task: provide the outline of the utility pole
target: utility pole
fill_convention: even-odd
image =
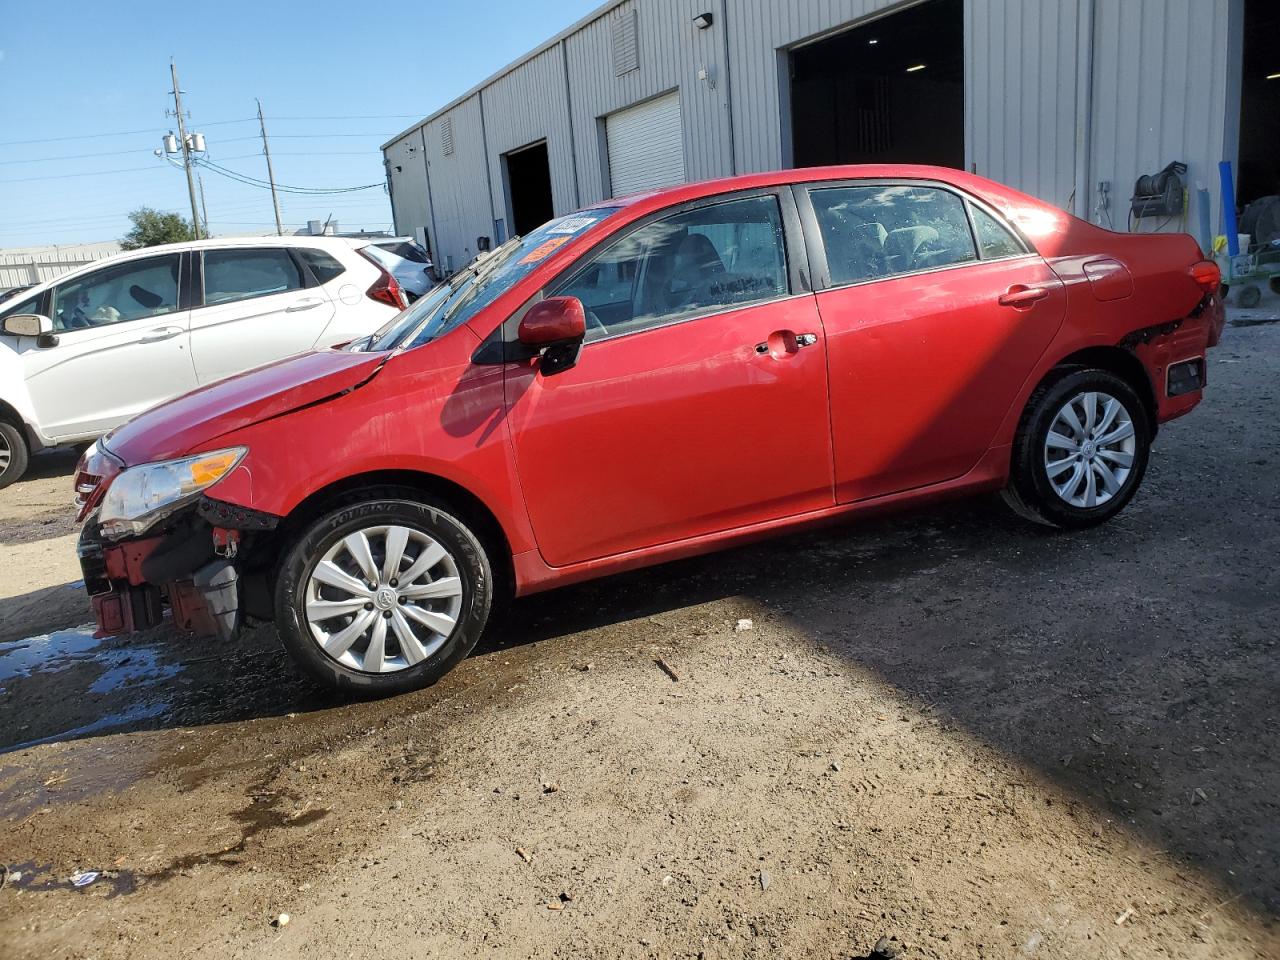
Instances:
[[[275,219],[278,235],[283,235],[280,208],[273,172],[261,101],[256,98],[258,109],[258,116],[264,153],[273,202]]]
[[[202,175],[197,174],[199,190],[199,194],[201,210],[203,216],[204,232],[206,237],[210,236],[209,225]]]
[[[184,165],[189,191],[193,228],[196,240],[201,238],[200,219],[197,203],[196,190],[192,169],[191,152],[191,145],[187,137],[185,121],[181,100],[181,94],[175,63],[171,57],[171,72],[175,110]]]

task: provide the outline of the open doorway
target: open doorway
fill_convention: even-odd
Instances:
[[[964,167],[964,0],[925,0],[921,3],[793,50],[790,56],[791,93],[790,108],[794,165],[799,167],[851,163],[927,163],[958,168]]]
[[[548,150],[545,140],[509,153],[504,156],[505,175],[510,207],[509,211],[513,235],[525,235],[553,217],[553,203]]]
[[[1248,0],[1245,12],[1238,175],[1236,184],[1238,203],[1243,206],[1264,196],[1280,195],[1280,59],[1280,49],[1276,42],[1280,35],[1280,5],[1273,0]]]

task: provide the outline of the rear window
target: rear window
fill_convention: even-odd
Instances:
[[[310,268],[317,282],[322,286],[339,276],[346,271],[341,263],[329,254],[315,248],[298,248],[297,252]]]
[[[404,259],[427,265],[430,261],[426,251],[422,247],[415,243],[407,241],[382,242],[372,245]]]

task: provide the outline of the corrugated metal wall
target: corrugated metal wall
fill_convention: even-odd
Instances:
[[[608,114],[675,90],[681,97],[687,173],[690,180],[779,168],[789,163],[788,49],[910,5],[914,0],[628,0],[601,9],[578,28],[428,123],[426,133],[437,248],[460,265],[474,253],[476,235],[493,235],[493,218],[508,216],[500,154],[546,137],[551,162],[553,198],[557,213],[606,198],[609,187],[602,126]],[[1112,182],[1112,220],[1122,230],[1134,179],[1177,159],[1190,163],[1189,187],[1200,179],[1212,188],[1217,230],[1216,162],[1234,156],[1237,105],[1229,51],[1242,29],[1242,0],[966,0],[964,42],[966,55],[966,162],[985,174],[1067,208],[1078,180]],[[404,174],[392,177],[398,229],[429,214],[424,169],[403,162]],[[619,74],[612,49],[615,19],[635,17],[639,68]],[[1080,43],[1090,4],[1094,10],[1092,75],[1080,76]],[[437,124],[452,115],[458,152],[448,159],[440,156]],[[418,134],[411,130],[387,149],[389,159],[408,151]],[[1097,196],[1090,187],[1075,208],[1092,215]],[[713,28],[699,31],[692,20],[705,11],[715,16]],[[1087,135],[1091,136],[1087,170],[1078,169]],[[1166,225],[1195,231],[1193,219]],[[1079,109],[1091,85],[1090,110]]]
[[[698,30],[692,19],[716,5],[714,0],[633,0],[612,10],[566,40],[574,125],[579,159],[578,170],[581,199],[585,205],[608,197],[607,162],[602,154],[601,118],[613,112],[670,91],[680,91],[686,153],[686,173],[692,181],[727,175],[730,170],[728,108],[722,64],[722,40],[718,29]],[[633,9],[637,13],[639,68],[616,77],[612,53],[611,18],[628,16]],[[706,67],[709,79],[698,81],[698,72]]]
[[[426,228],[432,245],[437,243],[431,226],[429,193],[427,187],[427,172],[420,129],[388,146],[384,151],[391,191],[393,218],[400,235],[416,236],[418,229]]]
[[[1125,229],[1128,204],[1137,176],[1157,172],[1175,159],[1188,163],[1187,186],[1193,191],[1198,180],[1209,186],[1213,202],[1213,232],[1219,232],[1220,211],[1217,164],[1221,159],[1235,159],[1236,142],[1227,142],[1227,130],[1238,123],[1238,87],[1233,104],[1228,94],[1232,70],[1239,76],[1240,64],[1229,62],[1229,34],[1243,30],[1243,3],[1238,0],[1096,0],[1091,169],[1090,183],[1112,181],[1112,216],[1117,229]],[[1170,223],[1166,229],[1197,232],[1193,202],[1187,218]],[[1144,221],[1143,230],[1159,225]]]
[[[1066,208],[1075,188],[1077,117],[1079,0],[987,0],[965,3],[965,32],[968,39],[965,59],[967,160],[978,172]]]
[[[429,168],[431,203],[438,252],[437,263],[446,271],[462,267],[477,254],[477,237],[493,235],[494,208],[491,203],[488,183],[485,132],[481,109],[481,94],[475,94],[426,124],[422,131]],[[444,151],[444,124],[451,120],[453,153],[446,155]]]
[[[546,139],[550,166],[553,207],[556,214],[570,212],[580,206],[574,175],[575,162],[567,92],[563,49],[557,44],[497,80],[484,90],[484,105],[494,209],[497,217],[510,221],[509,199],[505,192],[502,155],[540,140]]]

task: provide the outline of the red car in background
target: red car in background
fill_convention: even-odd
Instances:
[[[501,599],[697,553],[812,522],[965,493],[1000,489],[1019,514],[1057,527],[1082,528],[1114,517],[1137,492],[1158,426],[1199,404],[1206,379],[1205,355],[1224,327],[1218,273],[1189,236],[1112,234],[999,184],[954,170],[906,165],[785,171],[686,186],[605,203],[556,220],[506,244],[418,301],[372,338],[343,350],[311,352],[222,381],[150,410],[88,451],[75,479],[84,523],[79,554],[101,632],[119,634],[160,623],[166,603],[178,628],[226,638],[245,616],[274,620],[287,650],[314,676],[355,693],[384,694],[431,684],[471,650]]]

